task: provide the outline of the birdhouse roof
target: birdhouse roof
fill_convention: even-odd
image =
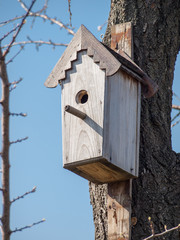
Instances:
[[[81,26],[64,52],[49,76],[46,81],[45,84],[46,87],[53,88],[57,86],[60,80],[65,80],[66,76],[66,71],[72,68],[72,62],[77,60],[77,53],[83,50],[87,50],[87,55],[93,58],[94,62],[99,64],[100,69],[106,69],[106,76],[110,76],[116,73],[120,69],[121,69],[134,78],[142,83],[142,90],[145,97],[151,97],[156,92],[158,88],[155,82],[154,82],[148,77],[146,73],[135,64],[130,57],[120,50],[119,49],[117,53],[97,40],[87,29],[83,24]]]

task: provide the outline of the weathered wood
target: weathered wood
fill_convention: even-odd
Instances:
[[[131,32],[131,23],[126,24],[113,26],[112,37],[115,41],[112,41],[112,48],[116,51],[116,45],[122,45],[124,52],[120,49],[118,50],[118,54],[111,49],[105,46],[100,42],[82,25],[81,26],[70,43],[60,59],[49,76],[45,83],[45,86],[52,88],[57,86],[59,81],[66,79],[66,71],[70,70],[72,66],[73,61],[77,60],[77,56],[78,52],[83,50],[87,50],[87,55],[93,57],[94,62],[99,64],[101,69],[106,70],[106,76],[111,76],[115,74],[123,64],[125,68],[124,69],[127,73],[127,70],[131,71],[132,76],[134,74],[137,81],[140,81],[144,86],[143,90],[145,97],[150,97],[155,94],[158,88],[156,84],[149,78],[147,76],[130,58],[131,54],[131,50],[128,50],[131,45],[132,47]],[[127,44],[124,42],[127,41]],[[126,52],[127,54],[123,53]],[[120,31],[120,33],[117,32]]]
[[[140,114],[137,110],[140,97],[138,90],[138,82],[134,80],[125,73],[119,71],[114,75],[108,78],[107,85],[107,89],[105,101],[105,114],[104,137],[103,156],[107,159],[113,164],[130,173],[134,176],[138,176],[138,169],[137,164],[138,160],[136,155],[138,146],[137,135],[137,124],[138,126],[137,120],[140,118],[136,115]]]
[[[103,127],[104,96],[105,76],[105,71],[99,68],[98,64],[94,64],[93,59],[86,54],[86,50],[78,53],[78,60],[73,62],[72,69],[67,72],[67,77],[65,81],[62,81],[62,109],[64,109],[64,106],[69,105],[88,115],[83,121],[76,117],[71,114],[64,112],[62,118],[63,146],[63,160],[65,164],[82,160],[94,158],[102,155]],[[82,90],[86,90],[88,94],[88,99],[85,104],[77,103],[76,98],[77,94]]]
[[[70,43],[60,59],[49,76],[45,83],[46,88],[47,87],[55,87],[58,85],[58,81],[62,79],[65,79],[65,71],[71,69],[72,62],[76,60],[77,58],[77,53],[82,50],[87,50],[89,55],[94,56],[94,61],[97,62],[103,62],[103,66],[106,70],[106,75],[108,76],[114,74],[119,68],[121,64],[96,38],[88,31],[84,25],[81,25],[81,26]]]
[[[116,183],[112,183],[108,184],[108,196],[107,200],[108,218],[108,240],[125,240],[130,239],[130,233],[129,235],[130,229],[131,205],[131,191],[132,193],[131,186],[131,182],[129,181],[123,181],[125,182]]]
[[[100,184],[104,183],[108,183],[120,181],[124,181],[125,179],[129,179],[134,177],[134,176],[125,171],[124,171],[111,163],[105,159],[101,157],[97,157],[97,158],[86,160],[78,161],[74,163],[72,163],[64,164],[64,168],[68,169],[77,174],[95,183],[100,183]]]
[[[81,111],[69,105],[66,105],[65,107],[65,111],[70,113],[77,117],[82,118],[80,119],[85,119],[87,115]]]
[[[125,180],[127,181],[114,183],[108,185],[107,207],[108,215],[108,240],[131,240],[131,208],[132,186],[132,180]],[[133,116],[130,112],[134,109],[129,109],[130,110],[129,114],[135,119],[136,119],[134,127],[130,129],[131,134],[136,128],[135,138],[136,146],[137,147],[133,148],[132,156],[133,158],[133,153],[136,159],[134,162],[134,166],[137,170],[136,174],[138,174],[138,170],[139,164],[138,166],[139,150],[139,138],[140,116],[140,96],[141,86],[137,82],[136,89],[136,93],[138,97],[136,99],[136,111]],[[125,51],[129,56],[133,58],[132,37],[132,29],[131,24],[127,23],[128,32],[129,32],[128,38],[124,37],[123,29],[126,33],[126,23],[122,24],[112,27],[112,32],[118,36],[122,33],[123,38],[116,38],[116,42],[117,46],[121,46],[121,50]],[[126,146],[124,145],[122,151],[126,151]],[[128,135],[129,132],[127,130],[123,133]],[[111,43],[111,47],[114,48],[113,45],[113,40]],[[129,144],[133,144],[130,141]],[[128,108],[128,103],[126,107]],[[132,119],[127,117],[127,119]],[[127,124],[128,127],[128,121]]]
[[[138,159],[136,155],[138,147],[137,131],[138,110],[137,112],[140,95],[138,91],[138,82],[120,70],[114,75],[105,80],[105,71],[100,69],[99,64],[95,64],[93,59],[87,55],[87,51],[82,51],[78,53],[78,58],[73,64],[71,70],[67,71],[66,81],[62,81],[62,109],[69,105],[72,110],[70,112],[77,116],[82,115],[80,119],[70,114],[66,113],[66,108],[63,117],[63,157],[64,167],[91,181],[98,183],[103,183],[127,180],[138,176]],[[82,97],[87,94],[87,98],[84,104],[81,103]]]
[[[130,22],[126,22],[121,24],[113,25],[111,29],[111,48],[116,51],[119,49],[123,50],[129,57],[132,57],[133,47],[132,29],[132,23]]]

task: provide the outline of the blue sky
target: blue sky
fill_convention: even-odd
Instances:
[[[89,196],[88,181],[62,168],[61,112],[60,87],[53,89],[48,89],[44,87],[44,83],[51,71],[65,49],[64,47],[55,48],[55,50],[48,46],[41,46],[37,52],[35,46],[29,45],[21,53],[12,63],[8,64],[8,73],[10,82],[15,81],[22,77],[23,81],[11,93],[11,112],[24,112],[28,114],[27,118],[17,117],[11,117],[11,122],[10,133],[11,141],[28,136],[30,138],[23,143],[12,145],[10,154],[11,162],[11,198],[16,197],[37,186],[37,192],[30,195],[25,198],[14,203],[11,210],[11,229],[22,227],[45,218],[46,222],[25,231],[12,235],[12,240],[49,239],[56,239],[71,240],[69,239],[87,240],[94,239],[94,230],[92,212]],[[98,32],[97,27],[102,24],[107,20],[110,6],[110,0],[80,0],[76,1],[72,1],[72,21],[75,33],[82,23],[100,40],[100,36],[105,30]],[[69,43],[72,38],[65,30],[61,30],[56,26],[45,23],[40,19],[36,19],[33,29],[30,28],[33,19],[28,18],[26,23],[18,37],[17,41],[25,40],[28,35],[34,40],[51,40],[55,42]],[[49,16],[61,19],[64,23],[68,23],[69,19],[67,0],[63,1],[49,0],[49,7],[47,12]],[[24,13],[18,2],[14,0],[0,1],[1,8],[0,22]],[[174,86],[175,93],[180,96],[180,85],[179,81],[180,71],[180,59],[178,59],[176,66]],[[174,150],[179,151],[179,144],[180,126],[175,126],[172,131],[173,137],[173,146]],[[14,26],[10,23],[8,26],[1,29],[1,34],[4,34]],[[44,1],[38,1],[35,5],[34,10],[39,10],[42,6]],[[18,47],[14,47],[8,57],[9,58],[18,51]],[[180,100],[175,99],[174,104],[180,104]]]

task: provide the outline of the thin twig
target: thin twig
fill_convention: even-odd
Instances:
[[[37,0],[32,0],[32,2],[28,10],[27,11],[27,12],[22,20],[20,25],[19,25],[18,29],[14,35],[11,42],[8,47],[3,54],[4,59],[5,57],[8,53],[13,43],[15,42],[16,38],[18,35],[21,29],[25,23],[25,20],[29,14],[33,6],[36,1]]]
[[[23,49],[23,46],[21,46],[21,47],[17,53],[6,63],[6,65],[12,62],[13,62],[13,61],[20,53]]]
[[[25,13],[24,15],[15,17],[11,19],[7,20],[3,22],[0,22],[0,27],[1,27],[14,21],[21,19],[25,17]]]
[[[28,139],[28,137],[26,137],[24,138],[18,139],[15,141],[10,142],[10,144],[12,144],[19,143]]]
[[[23,198],[28,195],[35,192],[36,190],[36,186],[35,188],[34,186],[32,190],[27,192],[22,195],[15,198],[10,202],[11,204],[16,201]]]
[[[72,27],[71,18],[72,18],[71,5],[71,0],[68,0],[68,4],[69,18],[69,23],[70,27]]]
[[[0,40],[0,42],[3,40],[9,35],[13,32],[17,30],[17,28],[21,25],[19,24],[10,31],[3,36]]]
[[[180,110],[173,118],[171,121],[172,123],[180,114]]]
[[[11,234],[17,232],[22,231],[26,229],[30,228],[41,223],[45,222],[45,219],[43,219],[30,225],[28,225],[24,227],[20,228],[16,228],[15,230],[11,231]]]
[[[55,19],[56,18],[52,18],[48,16],[46,15],[48,14],[41,14],[38,12],[29,12],[29,16],[35,17],[39,17],[45,20],[49,20],[50,22],[55,24],[61,27],[62,28],[66,29],[69,33],[73,35],[75,34],[73,30],[69,28],[64,24],[60,21]],[[27,8],[23,1],[22,0],[18,0],[18,1],[21,5],[23,9],[27,12]]]
[[[106,21],[101,25],[100,25],[97,27],[98,31],[101,31],[103,27],[107,24],[108,21]]]
[[[173,127],[179,123],[180,122],[180,118],[179,120],[175,122],[175,123],[170,126]]]
[[[142,240],[147,240],[152,239],[157,237],[162,236],[172,231],[180,229],[180,223],[179,225],[170,229],[164,231],[164,232],[152,235]]]
[[[180,106],[178,105],[174,105],[173,103],[172,107],[173,109],[180,110]]]
[[[67,47],[68,45],[69,44],[59,43],[55,43],[50,40],[48,41],[36,40],[38,41],[30,40],[29,41],[15,42],[11,45],[14,46],[21,45],[32,44],[36,44],[40,46],[42,45],[46,45],[59,46],[63,46]],[[8,45],[6,45],[2,47],[2,49],[8,47]]]
[[[18,84],[24,79],[21,78],[17,81],[15,81],[11,83],[9,83],[10,89],[9,87],[9,92],[14,91],[12,90],[16,89],[17,85]]]
[[[9,83],[9,85],[16,85],[20,83],[23,79],[21,77],[19,80]]]
[[[9,115],[14,116],[19,116],[26,117],[28,115],[25,113],[9,113]]]
[[[10,23],[16,21],[25,17],[25,14],[21,16],[17,16],[11,19],[1,22],[0,23],[0,27],[1,27]],[[46,1],[42,9],[36,12],[39,13],[40,13],[46,10],[47,8],[47,2],[49,1]]]
[[[15,85],[9,89],[9,92],[14,91],[12,90],[16,89],[16,85]]]

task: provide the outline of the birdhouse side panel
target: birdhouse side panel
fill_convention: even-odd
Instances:
[[[111,163],[136,177],[138,173],[138,160],[139,138],[139,126],[138,124],[140,111],[139,110],[140,93],[139,88],[140,86],[137,81],[120,70],[116,74],[108,78],[107,83],[107,87],[105,101],[105,123],[104,127],[105,131],[103,151],[103,156],[105,156]]]
[[[93,159],[98,158],[102,156],[103,128],[104,102],[104,97],[105,71],[100,69],[98,64],[94,63],[93,59],[87,55],[87,51],[83,51],[78,53],[78,59],[72,63],[72,69],[66,72],[66,79],[62,83],[62,117],[63,149],[63,161],[64,165],[69,164],[75,162]],[[85,119],[83,120],[69,113],[64,111],[65,105],[69,105],[79,110],[87,115]]]

